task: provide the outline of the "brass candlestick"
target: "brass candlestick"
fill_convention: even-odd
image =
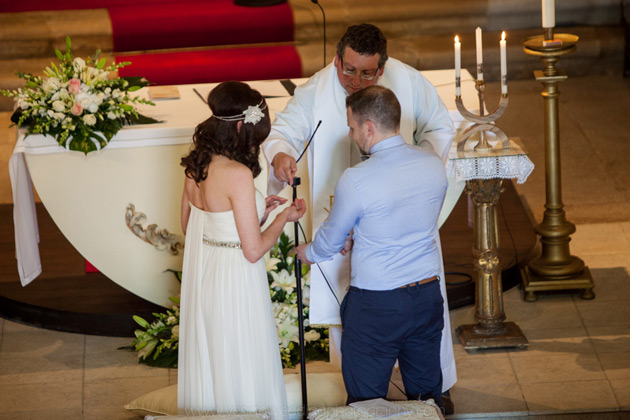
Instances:
[[[555,66],[560,57],[575,50],[578,37],[570,34],[553,34],[552,29],[546,28],[545,35],[530,37],[524,41],[524,51],[528,54],[540,57],[545,66],[544,70],[534,71],[535,78],[543,84],[544,115],[545,164],[546,184],[546,200],[543,221],[535,226],[536,233],[540,235],[542,250],[541,255],[532,260],[521,271],[526,301],[537,301],[536,292],[547,291],[582,290],[581,297],[585,299],[593,299],[595,295],[592,290],[594,286],[590,272],[581,259],[571,255],[569,249],[570,235],[576,231],[575,225],[567,220],[563,209],[561,185],[558,100],[559,94],[558,83],[567,79],[567,74],[558,70]]]
[[[462,132],[458,139],[457,147],[458,152],[462,152],[467,141],[471,139],[472,135],[478,133],[480,134],[480,140],[474,148],[475,152],[491,152],[492,148],[487,141],[485,133],[489,131],[493,132],[500,138],[503,149],[509,149],[509,140],[505,134],[493,124],[495,120],[502,116],[506,109],[509,101],[507,94],[502,94],[497,108],[489,115],[485,115],[484,104],[484,98],[485,84],[484,80],[476,80],[475,87],[477,91],[479,100],[479,115],[475,115],[464,106],[461,96],[456,96],[455,100],[456,106],[461,115],[470,121],[475,123]]]
[[[498,234],[496,205],[502,191],[502,179],[475,179],[466,182],[466,190],[474,204],[474,222],[473,226],[474,242],[472,251],[474,260],[474,278],[476,286],[475,317],[476,324],[459,326],[455,331],[465,350],[475,350],[491,348],[526,347],[528,342],[519,327],[514,322],[503,322],[506,318],[503,307],[501,271],[499,254],[500,250]],[[481,137],[472,154],[472,158],[481,158],[509,154],[510,144],[508,136],[492,123],[503,114],[508,104],[508,94],[502,95],[497,109],[489,115],[484,115],[484,81],[477,81],[476,86],[479,98],[480,114],[475,116],[464,107],[461,96],[456,96],[456,102],[459,112],[468,120],[476,123],[464,131],[458,139],[458,155],[463,158],[466,154],[464,150],[465,145],[474,133],[480,133]],[[487,141],[486,132],[492,132],[502,141],[495,151]]]
[[[500,263],[500,248],[498,234],[496,205],[503,190],[502,185],[502,179],[478,179],[467,181],[466,191],[470,196],[474,204],[474,222],[473,226],[474,242],[473,248],[474,268],[474,274],[476,286],[475,297],[475,318],[476,324],[460,325],[455,331],[463,347],[469,351],[494,348],[524,348],[528,347],[528,341],[517,324],[513,322],[504,322],[506,318],[503,305],[501,270]]]

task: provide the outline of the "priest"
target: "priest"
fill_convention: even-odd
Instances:
[[[293,181],[297,168],[296,160],[321,120],[319,128],[307,152],[313,234],[325,220],[334,197],[335,184],[345,169],[361,161],[361,154],[348,135],[346,111],[346,97],[369,86],[377,84],[388,88],[394,92],[401,106],[402,112],[400,134],[406,142],[431,150],[446,164],[448,153],[455,131],[447,109],[439,97],[435,88],[415,69],[387,55],[387,41],[379,28],[368,23],[349,27],[337,45],[337,52],[333,62],[310,78],[306,83],[296,89],[293,97],[281,113],[277,113],[269,136],[263,145],[263,152],[270,165],[268,194],[275,194]],[[350,278],[349,257],[339,254],[334,259],[312,267],[311,274],[310,323],[330,325],[331,363],[340,363],[339,349],[341,336],[340,323],[339,306],[348,288]],[[441,347],[443,390],[448,391],[456,381],[456,376],[443,266],[440,270],[440,286],[444,301],[444,324]],[[435,238],[440,249],[438,233]]]

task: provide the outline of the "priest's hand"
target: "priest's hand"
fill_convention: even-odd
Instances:
[[[295,250],[296,256],[304,263],[309,265],[313,264],[306,256],[305,249],[308,244],[302,244],[295,248]]]
[[[297,171],[297,164],[295,159],[291,156],[282,152],[278,152],[274,157],[271,163],[274,169],[274,175],[279,181],[286,182],[290,185],[292,185],[293,179]]]

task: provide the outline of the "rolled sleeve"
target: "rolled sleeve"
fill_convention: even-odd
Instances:
[[[308,259],[313,262],[319,262],[332,259],[335,254],[342,250],[346,239],[360,217],[363,208],[361,197],[354,182],[349,174],[350,170],[346,170],[339,180],[335,189],[335,196],[333,205],[329,216],[322,224],[313,241],[305,250]]]

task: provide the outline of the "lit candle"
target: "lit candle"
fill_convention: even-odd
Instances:
[[[506,35],[504,30],[500,41],[500,46],[501,80],[501,91],[503,95],[507,94],[507,71],[506,48]]]
[[[483,69],[482,46],[482,31],[480,27],[476,27],[476,49],[477,71],[477,79],[482,82],[483,79]]]
[[[555,25],[555,0],[542,0],[542,24],[543,28],[553,28]]]
[[[461,96],[461,84],[460,80],[461,72],[461,44],[457,35],[456,35],[454,39],[455,63],[456,90],[456,96],[459,97]]]

